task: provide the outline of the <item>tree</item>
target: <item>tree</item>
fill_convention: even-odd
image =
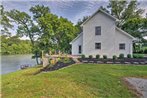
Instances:
[[[22,54],[31,53],[32,52],[31,49],[32,49],[31,42],[26,40],[20,40],[18,36],[14,36],[8,37],[6,35],[2,35],[1,37],[0,35],[1,41],[1,54],[5,54],[3,55],[8,54]]]
[[[84,16],[83,18],[78,20],[77,24],[75,25],[78,29],[79,31],[77,32],[81,33],[83,31],[83,27],[82,29],[81,24],[85,22],[90,16]]]
[[[70,50],[70,45],[69,44],[72,40],[72,39],[76,37],[78,30],[73,24],[73,23],[67,20],[66,18],[60,17],[59,22],[60,23],[58,28],[55,34],[55,38],[58,44],[56,45],[60,47],[59,48],[62,52],[65,51],[63,52],[68,52],[69,54]]]
[[[45,7],[44,5],[36,5],[30,8],[30,12],[34,13],[33,14],[33,17],[35,20],[41,17],[47,15],[45,14],[50,13],[50,11],[49,7]]]
[[[2,35],[6,35],[11,36],[11,32],[10,34],[9,29],[12,29],[13,28],[13,24],[12,26],[11,22],[7,16],[7,13],[4,9],[3,5],[0,5],[0,10],[1,16],[0,23],[2,27],[1,31]]]
[[[110,0],[109,3],[110,4],[106,7],[109,8],[111,10],[111,14],[120,20],[120,23],[119,21],[118,26],[121,27],[125,22],[127,20],[131,18],[140,18],[142,13],[145,11],[141,9],[138,9],[139,2],[138,4],[137,0],[133,0],[129,1],[125,0],[117,0],[113,1],[115,0]]]
[[[24,12],[20,12],[20,11],[13,9],[15,10],[10,10],[12,11],[8,12],[8,16],[16,23],[18,27],[17,30],[17,35],[22,36],[24,36],[29,37],[33,47],[35,47],[35,39],[38,34],[39,36],[40,31],[39,33],[39,29],[38,26],[33,23],[33,19],[32,21],[31,18],[28,14]],[[38,58],[37,53],[38,52],[34,51],[36,59],[37,64],[40,64],[38,62]]]
[[[73,26],[73,24],[69,21],[66,19],[62,17],[58,18],[57,16],[50,13],[49,13],[44,16],[45,17],[40,17],[38,20],[38,25],[43,28],[42,29],[43,34],[41,35],[39,39],[41,48],[46,51],[54,49],[59,50],[65,52],[65,51],[69,51],[70,49],[70,47],[69,42],[75,37],[77,30],[75,26]]]
[[[123,24],[122,29],[124,30],[135,37],[140,39],[141,41],[145,35],[146,37],[147,35],[147,18],[133,18],[129,19]]]
[[[123,24],[122,29],[123,29],[130,34],[135,37],[139,39],[137,44],[133,43],[135,44],[133,44],[134,52],[138,52],[142,50],[141,47],[144,42],[145,44],[145,40],[142,38],[145,36],[147,36],[147,18],[131,18],[133,19],[129,19]]]

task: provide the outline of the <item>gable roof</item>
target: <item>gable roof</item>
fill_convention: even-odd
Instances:
[[[126,32],[121,29],[117,27],[116,28],[116,29],[125,35],[133,39],[134,40],[136,40],[136,38]]]
[[[118,20],[118,19],[106,12],[101,9],[98,9],[95,13],[91,15],[88,19],[84,21],[81,25],[82,26],[86,23],[99,12],[101,12],[109,17],[114,20]]]
[[[77,37],[70,42],[71,45],[74,41],[75,41],[81,36],[83,35],[83,32],[81,32]]]

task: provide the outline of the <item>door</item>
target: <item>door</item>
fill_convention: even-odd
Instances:
[[[80,44],[79,47],[79,54],[81,54],[82,48]]]

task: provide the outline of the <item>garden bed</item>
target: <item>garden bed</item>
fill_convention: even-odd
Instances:
[[[147,64],[147,59],[145,58],[139,58],[141,59],[137,58],[131,58],[117,59],[113,60],[115,59],[103,59],[89,58],[78,58],[79,61],[83,63],[92,63],[105,64],[141,64],[142,65]]]
[[[49,65],[45,67],[42,69],[40,70],[43,71],[52,71],[57,70],[64,67],[74,64],[76,62],[71,58],[70,58],[67,60],[65,61],[64,59],[66,58],[60,58],[63,60],[60,60],[56,63],[53,65]]]

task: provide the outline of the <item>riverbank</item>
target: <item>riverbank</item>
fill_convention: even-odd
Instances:
[[[134,98],[135,96],[126,86],[122,80],[122,78],[127,77],[136,77],[147,78],[147,66],[134,66],[130,65],[130,66],[123,65],[119,65],[91,64],[76,64],[74,65],[69,66],[71,67],[66,67],[62,69],[50,72],[42,72],[38,74],[33,74],[35,73],[41,69],[43,67],[36,67],[23,70],[14,72],[8,74],[2,75],[2,97],[7,98],[11,97],[14,98],[18,97],[19,98],[26,98],[26,97],[30,98],[35,97],[35,98],[46,97],[44,98],[53,97],[66,97],[75,98],[79,97],[84,98],[93,98],[98,97],[109,98],[107,97],[116,98]]]

